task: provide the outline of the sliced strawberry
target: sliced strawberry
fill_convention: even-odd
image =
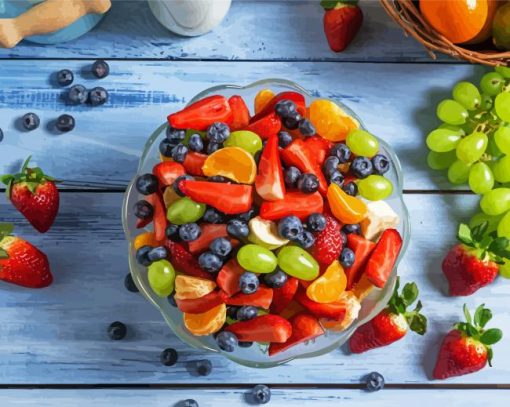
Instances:
[[[312,194],[307,194],[295,191],[297,192],[287,192],[282,200],[272,201],[264,201],[260,207],[260,216],[265,219],[272,220],[277,220],[287,216],[293,215],[303,220],[307,219],[310,214],[315,213],[322,213],[323,209],[324,201],[320,193],[316,192]]]
[[[137,218],[136,223],[136,228],[139,229],[143,228],[152,222],[153,219],[151,218],[143,219]]]
[[[165,240],[165,246],[168,250],[170,255],[170,261],[175,269],[185,274],[206,279],[213,280],[214,278],[211,274],[203,270],[199,265],[196,257],[195,257],[184,248],[181,244],[173,242],[170,240]]]
[[[190,252],[194,254],[202,252],[208,249],[209,245],[211,244],[214,239],[221,237],[229,238],[229,239],[234,247],[238,245],[240,242],[234,239],[230,239],[226,228],[226,224],[201,224],[201,233],[200,237],[195,240],[188,243],[188,247]]]
[[[171,126],[178,129],[185,129],[189,128],[201,131],[206,130],[213,122],[230,122],[232,114],[230,106],[226,98],[221,95],[213,95],[204,98],[194,103],[177,112],[173,113],[168,116],[168,121]]]
[[[286,308],[277,315],[279,315],[288,320],[289,320],[296,315],[304,312],[308,312],[300,303],[295,300],[293,300],[285,307]]]
[[[153,174],[158,178],[160,186],[161,187],[171,186],[177,178],[186,174],[185,168],[179,163],[172,161],[165,161],[159,163],[153,167]]]
[[[304,313],[303,314],[299,314],[293,317],[290,321],[292,328],[292,334],[285,343],[271,343],[269,347],[269,356],[273,356],[303,342],[314,339],[324,334],[324,331],[318,321],[314,316]]]
[[[255,181],[255,187],[258,194],[263,200],[270,201],[279,200],[283,199],[286,191],[284,181],[282,167],[280,159],[278,143],[278,136],[275,134],[268,139],[260,157],[258,168],[258,172]]]
[[[346,302],[336,302],[323,304],[310,300],[306,294],[306,290],[300,287],[296,294],[295,299],[310,312],[314,315],[319,318],[326,318],[334,320],[339,320],[343,319],[346,313]]]
[[[347,276],[347,290],[350,290],[359,280],[364,270],[366,263],[376,244],[371,241],[366,239],[363,237],[353,233],[347,236],[347,246],[355,253],[355,263],[350,267],[344,269]]]
[[[366,266],[365,271],[368,280],[377,287],[380,288],[384,287],[388,278],[392,271],[401,249],[402,245],[402,239],[398,231],[394,229],[387,229],[382,234],[375,248],[372,252]]]
[[[194,176],[204,176],[202,168],[208,156],[204,154],[199,153],[190,151],[186,155],[185,159],[183,163],[183,167],[185,168],[187,174]]]
[[[281,92],[274,96],[263,108],[263,109],[252,118],[251,122],[254,122],[274,111],[274,109],[277,103],[282,100],[289,100],[295,103],[297,111],[304,117],[306,113],[306,102],[304,96],[300,93],[292,91],[284,91],[286,92]]]
[[[331,149],[334,145],[330,141],[322,137],[318,136],[309,137],[305,140],[305,144],[311,152],[312,152],[317,164],[322,167],[325,160],[328,156]]]
[[[280,118],[275,114],[277,113],[272,112],[261,118],[249,124],[245,129],[255,133],[263,139],[267,139],[271,136],[277,135],[281,128],[281,122]]]
[[[260,286],[256,292],[252,294],[239,293],[229,298],[226,298],[225,301],[227,305],[243,306],[247,305],[259,307],[266,309],[269,309],[273,298],[273,289],[264,286]]]
[[[250,115],[249,110],[241,96],[235,95],[228,99],[229,106],[232,112],[231,130],[234,131],[242,129],[249,125],[250,119]]]
[[[231,297],[236,294],[240,291],[239,281],[241,276],[245,271],[239,264],[236,259],[231,259],[224,265],[218,274],[216,282],[217,282],[219,288],[229,297]]]
[[[202,297],[194,299],[175,299],[177,306],[179,310],[185,313],[194,314],[198,314],[206,312],[215,307],[219,305],[224,303],[224,298],[221,291],[216,290]]]
[[[270,342],[283,343],[288,340],[292,333],[292,327],[289,321],[279,316],[278,315],[266,315],[260,316],[250,320],[237,322],[225,328],[225,330],[235,334],[239,341],[246,342]]]
[[[341,235],[341,225],[333,216],[325,215],[327,223],[325,228],[322,232],[317,233],[315,243],[311,251],[312,256],[318,261],[321,266],[326,267],[330,265],[333,261],[338,259],[343,248],[343,245]]]
[[[158,193],[155,193],[147,196],[146,200],[152,205],[154,210],[153,221],[153,225],[155,238],[159,241],[164,240],[166,236],[165,232],[168,222],[166,216],[166,211],[162,196]]]
[[[280,314],[287,306],[291,302],[295,295],[297,291],[299,284],[299,280],[295,278],[289,278],[283,286],[283,287],[273,289],[273,298],[270,309],[271,313],[276,314]]]

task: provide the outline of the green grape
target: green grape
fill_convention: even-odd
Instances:
[[[467,182],[469,177],[470,166],[464,163],[463,161],[457,160],[449,167],[448,172],[448,180],[453,184],[463,184]]]
[[[453,149],[452,151],[444,153],[439,153],[432,151],[430,151],[427,157],[427,162],[430,168],[434,170],[445,170],[457,160],[456,153]]]
[[[502,277],[506,278],[510,278],[510,260],[504,259],[503,262],[503,264],[499,265],[499,273]]]
[[[493,99],[491,96],[484,93],[483,95],[482,93],[481,99],[480,110],[485,111],[490,111],[493,106]]]
[[[497,216],[502,214],[510,210],[510,188],[496,188],[484,195],[480,202],[480,206],[483,212],[489,215],[493,216]]]
[[[446,129],[450,130],[456,134],[460,136],[463,136],[467,134],[464,129],[463,127],[467,125],[466,124],[462,127],[451,125],[446,123],[442,123],[438,128],[439,129]],[[470,130],[469,134],[471,132]]]
[[[317,262],[308,252],[297,246],[285,246],[278,252],[278,266],[287,274],[306,281],[311,281],[318,277],[319,273],[319,266]]]
[[[172,265],[169,261],[165,260],[159,260],[151,264],[148,269],[148,280],[151,288],[158,296],[163,297],[168,297],[174,290],[175,275],[175,271]]]
[[[500,221],[497,229],[497,233],[499,237],[505,237],[510,240],[510,212],[507,212],[502,218]]]
[[[506,122],[510,122],[510,93],[500,93],[496,98],[494,103],[497,116],[502,120]]]
[[[495,71],[507,79],[510,79],[510,69],[509,67],[501,66],[502,65],[495,67]]]
[[[178,199],[169,206],[167,210],[167,219],[172,223],[178,225],[194,222],[198,220],[204,215],[206,208],[205,204],[195,202],[186,196],[182,198]]]
[[[250,131],[246,131],[235,131],[231,133],[229,137],[224,143],[224,147],[238,147],[243,149],[253,155],[254,155],[263,148],[263,144],[261,138],[255,133]]]
[[[458,83],[453,90],[453,97],[455,101],[456,101],[469,110],[477,110],[480,106],[481,100],[481,96],[479,91],[477,87],[472,83],[463,81]]]
[[[505,183],[510,182],[510,156],[507,155],[503,157],[496,162],[493,167],[494,176],[496,180],[501,183]]]
[[[437,115],[439,119],[448,124],[455,125],[461,125],[465,123],[469,115],[466,109],[459,103],[455,101],[450,99],[446,99],[439,103],[437,107]]]
[[[393,190],[393,186],[390,180],[380,175],[371,175],[366,178],[361,180],[357,183],[359,192],[363,198],[374,201],[381,200],[385,199],[392,194]]]
[[[510,155],[510,128],[508,127],[501,127],[495,131],[494,135],[494,139],[497,146],[502,153]]]
[[[468,164],[472,164],[479,160],[486,150],[487,149],[488,139],[487,135],[481,132],[476,132],[469,135],[464,138],[458,143],[456,151],[458,159]]]
[[[366,131],[357,129],[359,130],[354,130],[349,133],[346,140],[346,143],[353,153],[359,156],[372,157],[378,153],[379,149],[379,143],[377,139],[372,135]]]
[[[277,265],[277,259],[273,252],[263,247],[253,244],[246,244],[237,252],[237,259],[241,267],[249,271],[256,273],[270,273],[274,271]]]
[[[457,145],[461,140],[461,135],[451,130],[447,129],[436,129],[427,135],[426,143],[430,150],[440,153],[448,152],[455,149]]]
[[[473,165],[470,170],[469,175],[469,185],[472,191],[477,194],[484,194],[490,191],[494,186],[494,177],[492,172],[488,165],[482,162],[480,162]]]
[[[490,216],[482,212],[480,212],[473,216],[470,221],[469,225],[471,229],[485,222],[489,223],[488,224],[487,233],[490,233],[496,231],[499,223],[502,217],[503,216]]]
[[[486,152],[494,159],[498,158],[503,155],[503,154],[499,147],[498,146],[494,137],[489,138],[488,146]]]
[[[494,96],[500,93],[505,83],[503,76],[496,72],[489,72],[483,76],[480,83],[480,87],[485,94],[492,96]]]

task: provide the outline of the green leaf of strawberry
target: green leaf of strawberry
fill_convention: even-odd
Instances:
[[[321,0],[320,4],[324,9],[329,10],[334,8],[338,6],[339,5],[353,5],[358,3],[358,0]]]
[[[407,307],[414,303],[417,299],[419,294],[418,286],[414,283],[406,283],[402,289],[402,295],[399,294],[400,278],[397,277],[395,288],[392,296],[388,304],[388,309],[395,314],[401,314],[405,317],[410,329],[420,335],[425,334],[427,327],[427,318],[422,314],[420,312],[422,308],[422,304],[420,300],[413,311],[407,311]]]
[[[488,222],[484,222],[471,229],[465,224],[460,224],[458,232],[457,238],[466,246],[473,249],[472,252],[478,258],[483,261],[489,260],[499,264],[503,263],[503,259],[510,259],[510,250],[508,250],[510,245],[510,240],[504,237],[497,237],[495,233],[486,234],[488,227]]]
[[[484,332],[481,337],[480,340],[484,345],[488,345],[489,346],[494,344],[498,342],[502,339],[503,334],[501,330],[497,328],[493,328]]]

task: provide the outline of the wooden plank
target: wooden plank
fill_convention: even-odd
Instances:
[[[150,405],[156,407],[184,407],[183,401],[191,398],[197,401],[199,406],[220,407],[227,405],[249,405],[249,389],[229,388],[220,389],[136,389],[58,390],[3,390],[0,394],[0,403],[4,406],[31,406],[35,404],[44,407],[60,405],[78,407],[87,407],[91,405],[97,407]],[[467,404],[477,407],[507,405],[508,390],[408,390],[388,389],[375,393],[368,393],[361,390],[333,389],[296,389],[272,388],[270,404],[273,407],[283,407],[305,403],[314,407],[335,405],[352,406],[411,405],[419,407],[437,403],[441,404],[448,400],[448,405],[454,407],[462,407]]]
[[[60,69],[68,68],[78,73],[90,66],[88,61],[53,61],[39,62],[37,71],[33,69],[34,61],[3,61],[0,73],[0,122],[4,132],[4,139],[0,144],[0,173],[15,171],[29,153],[50,174],[65,181],[66,186],[124,187],[134,175],[141,152],[148,137],[165,119],[168,113],[179,109],[197,93],[212,86],[227,83],[248,84],[263,78],[276,77],[292,79],[316,95],[339,100],[355,110],[372,132],[392,144],[400,157],[405,171],[405,188],[422,190],[451,189],[444,175],[430,171],[426,165],[425,135],[438,124],[434,114],[437,101],[449,97],[452,86],[459,80],[468,78],[477,81],[486,68],[465,65],[297,63],[161,62],[131,62],[111,61],[111,76],[101,81],[88,79],[82,74],[78,74],[75,83],[82,83],[88,87],[102,85],[110,91],[110,101],[104,107],[68,106],[62,101],[64,90],[48,84],[50,76]],[[77,123],[75,130],[67,134],[55,134],[50,123],[63,113],[69,113],[75,116]],[[41,117],[42,123],[39,129],[29,133],[19,131],[19,118],[28,111],[34,111]]]
[[[25,42],[12,49],[0,49],[0,58],[127,58],[132,59],[147,58],[164,59],[281,60],[380,61],[416,61],[433,62],[423,47],[412,38],[404,36],[403,31],[385,12],[378,2],[366,0],[362,3],[365,19],[361,32],[345,52],[337,54],[330,50],[323,32],[323,10],[316,0],[270,1],[234,1],[224,22],[210,33],[200,37],[180,37],[166,30],[153,16],[146,1],[115,1],[111,11],[95,29],[79,39],[71,42],[44,47]],[[446,57],[441,56],[439,61],[449,61]]]
[[[408,384],[431,383],[429,377],[441,338],[461,316],[464,301],[472,308],[483,302],[494,311],[494,322],[490,324],[507,330],[510,325],[508,310],[508,282],[501,279],[470,298],[449,298],[444,295],[446,284],[439,267],[446,250],[452,243],[458,222],[470,215],[476,205],[475,197],[455,195],[406,195],[412,218],[412,240],[400,269],[403,281],[416,281],[420,288],[425,314],[429,317],[430,331],[423,337],[412,334],[389,347],[358,355],[348,355],[345,347],[319,358],[292,361],[288,366],[257,370],[238,366],[219,355],[206,353],[186,346],[175,338],[156,310],[139,295],[128,292],[123,286],[123,279],[128,270],[126,247],[120,224],[121,193],[63,193],[61,210],[54,228],[45,235],[36,234],[3,200],[0,204],[0,221],[14,221],[18,226],[18,232],[48,253],[56,281],[50,288],[36,291],[0,283],[0,384],[95,383],[169,383],[173,384],[254,383],[258,382],[283,384],[306,383],[357,384],[362,376],[373,370],[383,373],[387,382]],[[452,379],[441,383],[456,384],[510,384],[510,334],[494,347],[495,355],[494,366],[478,373]],[[110,341],[106,334],[107,325],[116,320],[127,322],[129,329],[129,336],[123,341]],[[213,362],[213,373],[206,377],[192,376],[190,361],[207,357]],[[163,367],[159,361],[159,354],[166,347],[176,347],[181,359],[174,367]]]

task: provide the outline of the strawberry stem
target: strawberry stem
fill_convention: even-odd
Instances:
[[[392,296],[388,304],[388,309],[395,314],[403,314],[411,330],[421,335],[425,334],[427,326],[427,318],[421,313],[422,305],[421,301],[418,301],[416,306],[413,311],[407,311],[407,307],[411,305],[417,300],[419,292],[417,285],[414,283],[407,283],[402,289],[402,293],[399,295],[400,278],[397,277],[395,288]]]

